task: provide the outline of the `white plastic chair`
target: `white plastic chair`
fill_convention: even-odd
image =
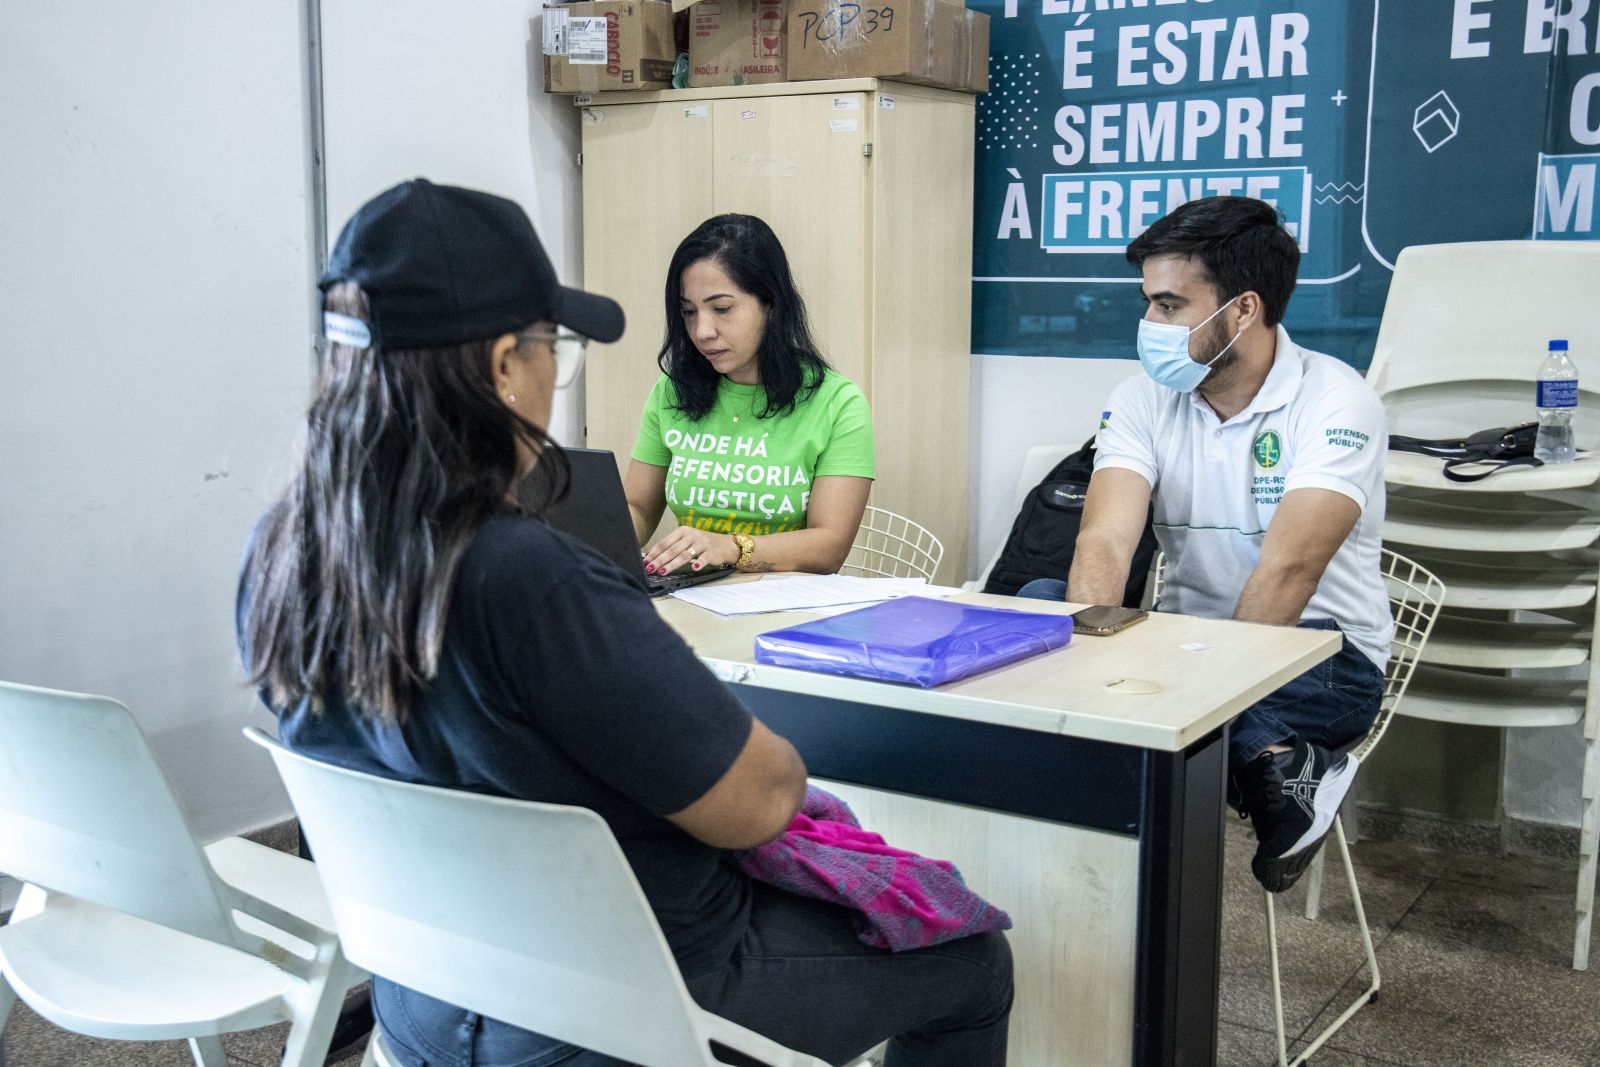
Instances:
[[[1448,608],[1416,677],[1404,715],[1441,722],[1504,728],[1571,728],[1582,738],[1582,783],[1573,783],[1580,808],[1572,967],[1587,970],[1600,854],[1600,686],[1594,672],[1600,580],[1592,551],[1554,554],[1560,546],[1595,542],[1595,487],[1600,484],[1600,390],[1588,372],[1581,379],[1575,431],[1580,453],[1573,463],[1518,468],[1466,485],[1446,481],[1437,459],[1391,451],[1385,464],[1391,510],[1383,536],[1414,551],[1449,584]],[[1592,313],[1600,262],[1600,241],[1537,241],[1461,242],[1406,248],[1397,259],[1367,378],[1384,404],[1391,431],[1431,439],[1527,421],[1534,416],[1534,380],[1549,338],[1565,338],[1589,368],[1600,349],[1600,317]],[[1565,623],[1536,622],[1516,613],[1536,613]],[[1548,672],[1588,663],[1589,679],[1574,671]]]
[[[1406,691],[1416,665],[1444,601],[1446,590],[1444,583],[1425,568],[1385,547],[1382,551],[1382,564],[1396,626],[1379,713],[1366,735],[1349,750],[1361,760],[1367,759],[1384,735]],[[1334,816],[1333,832],[1343,864],[1370,974],[1370,985],[1292,1061],[1288,1060],[1283,1012],[1274,893],[1265,892],[1272,992],[1279,1064],[1288,1067],[1303,1064],[1365,1005],[1378,999],[1381,982],[1378,963],[1361,899],[1341,815]],[[1316,919],[1319,909],[1325,852],[1317,854],[1308,873],[1307,918]]]
[[[1033,447],[1026,453],[1010,503],[1008,515],[1014,518],[1020,510],[1027,496],[1059,462],[1082,445],[1071,444],[1047,444]],[[1001,541],[977,578],[965,584],[963,588],[967,590],[981,590],[986,584],[1004,549],[1005,540],[1003,535]]]
[[[1597,279],[1600,275],[1600,241],[1524,240],[1410,246],[1400,254],[1387,296],[1367,380],[1383,401],[1391,432],[1429,438],[1452,436],[1494,426],[1520,423],[1533,417],[1533,382],[1549,338],[1567,338],[1581,361],[1592,360],[1600,350],[1600,318],[1593,314]],[[1582,378],[1577,431],[1581,445],[1600,436],[1600,392],[1594,379]],[[1565,470],[1542,468],[1540,472],[1581,480],[1567,484],[1589,484],[1595,473],[1568,465]],[[1419,465],[1436,472],[1441,464],[1418,456]],[[1480,485],[1492,492],[1499,476]],[[1506,306],[1516,306],[1517,314],[1506,314]],[[1529,482],[1518,471],[1517,483]]]
[[[307,861],[235,837],[200,848],[136,722],[125,707],[110,699],[0,683],[0,867],[26,884],[8,925],[0,926],[0,1029],[17,997],[57,1027],[113,1041],[187,1039],[200,1067],[228,1067],[219,1035],[289,1020],[291,1025],[282,1063],[287,1067],[322,1065],[347,991],[367,978],[343,957],[314,866]]]
[[[931,582],[942,559],[944,547],[940,539],[918,523],[889,510],[868,506],[849,554],[838,573],[866,577],[920,577]]]
[[[1158,550],[1152,560],[1145,607],[1153,611],[1158,604],[1165,586],[1166,557],[1164,552]]]
[[[623,854],[603,819],[591,810],[398,782],[307,759],[251,728],[245,734],[271,752],[317,860],[346,953],[376,974],[435,998],[529,1030],[647,1067],[714,1067],[711,1040],[776,1067],[827,1066],[700,1008],[689,997],[667,943]],[[379,1031],[369,1044],[367,1066],[390,1062]]]

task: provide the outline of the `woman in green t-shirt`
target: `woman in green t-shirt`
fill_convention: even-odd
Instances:
[[[875,473],[871,413],[861,388],[827,365],[810,336],[804,305],[780,242],[767,223],[753,216],[730,214],[710,218],[684,239],[671,259],[666,284],[667,334],[658,358],[663,371],[646,404],[624,487],[641,545],[670,506],[679,525],[644,553],[647,571],[729,566],[751,571],[837,572],[855,539]]]

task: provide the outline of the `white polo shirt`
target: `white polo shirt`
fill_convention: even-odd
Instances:
[[[1136,471],[1151,484],[1154,530],[1167,559],[1162,609],[1199,616],[1231,618],[1247,578],[1259,564],[1263,538],[1283,494],[1306,487],[1340,492],[1361,506],[1360,521],[1331,559],[1301,620],[1333,619],[1348,639],[1382,670],[1387,664],[1393,627],[1380,566],[1381,529],[1385,511],[1384,463],[1387,447],[1386,417],[1378,397],[1354,369],[1329,356],[1299,348],[1279,325],[1274,364],[1250,405],[1224,423],[1197,393],[1181,394],[1141,374],[1115,387],[1097,435],[1096,470],[1112,467]]]

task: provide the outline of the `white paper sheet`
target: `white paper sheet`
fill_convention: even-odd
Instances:
[[[919,579],[903,578],[869,578],[835,575],[808,575],[741,583],[710,583],[679,590],[670,595],[701,607],[727,616],[785,611],[828,611],[852,608],[910,595],[946,597],[961,591],[954,587],[932,586]]]

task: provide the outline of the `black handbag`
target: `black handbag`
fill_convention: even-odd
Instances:
[[[1423,439],[1394,434],[1389,435],[1390,450],[1428,455],[1445,460],[1444,474],[1447,479],[1457,482],[1476,482],[1507,468],[1519,466],[1538,466],[1544,463],[1533,455],[1539,423],[1529,422],[1513,426],[1482,430],[1463,439]],[[1457,468],[1464,466],[1482,466],[1488,468],[1474,473],[1462,473]]]

